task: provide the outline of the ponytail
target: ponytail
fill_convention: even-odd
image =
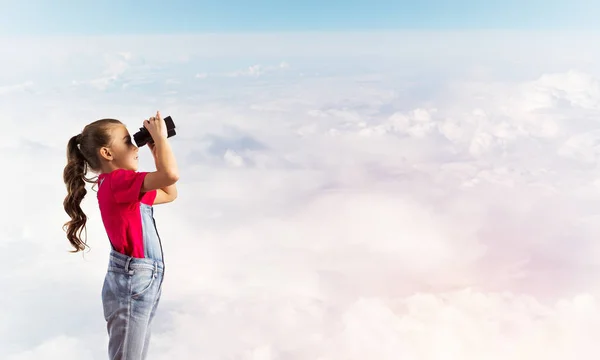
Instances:
[[[63,230],[66,231],[68,240],[75,249],[73,252],[83,251],[88,245],[82,240],[81,235],[85,228],[87,217],[81,207],[81,203],[87,192],[85,187],[87,168],[87,163],[85,158],[79,148],[79,141],[82,135],[75,135],[69,141],[67,147],[67,164],[64,169],[63,174],[63,178],[68,192],[63,202],[64,209],[71,219],[63,225]]]
[[[67,163],[63,172],[63,178],[67,191],[67,195],[63,202],[64,209],[71,219],[63,225],[63,229],[66,233],[68,240],[75,249],[73,252],[83,251],[88,246],[81,236],[86,227],[87,217],[80,206],[87,192],[85,182],[92,184],[92,191],[97,183],[97,176],[90,178],[86,177],[88,170],[94,173],[102,172],[102,164],[99,155],[99,149],[109,145],[111,141],[110,126],[115,125],[124,125],[117,119],[100,119],[85,126],[81,134],[71,137],[67,145]]]

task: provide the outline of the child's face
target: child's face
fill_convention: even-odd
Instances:
[[[110,148],[113,156],[112,163],[115,168],[121,168],[129,170],[137,171],[138,167],[138,147],[132,142],[132,138],[124,125],[114,125],[111,130],[111,141]]]

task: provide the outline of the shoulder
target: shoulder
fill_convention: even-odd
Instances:
[[[107,174],[109,176],[114,179],[117,179],[134,177],[139,174],[142,174],[142,172],[138,172],[133,170],[123,169],[116,169],[111,172]]]
[[[108,180],[109,177],[110,189],[113,194],[115,200],[120,203],[123,202],[135,202],[140,200],[141,190],[147,172],[140,172],[132,170],[122,169],[117,169],[106,175]]]
[[[108,174],[110,178],[112,184],[127,183],[142,181],[147,174],[147,172],[143,172],[131,170],[123,169],[117,169]]]

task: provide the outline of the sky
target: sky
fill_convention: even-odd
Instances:
[[[0,0],[2,11],[0,15],[0,34],[87,34],[91,35],[132,33],[136,34],[217,32],[324,31],[419,29],[508,29],[598,29],[596,20],[600,12],[600,6],[591,1],[577,0],[526,0],[483,1],[475,0],[433,0],[409,1],[405,0],[291,1],[258,0],[252,1],[239,0],[219,1],[185,1],[181,0],[136,2],[111,0],[99,1],[34,0],[28,1]]]
[[[505,23],[498,29],[431,28],[425,20],[415,29],[373,29],[347,17],[347,28],[317,29],[276,19],[287,10],[274,6],[270,15],[252,7],[252,13],[270,20],[259,32],[227,25],[208,29],[164,27],[158,32],[140,20],[93,24],[86,19],[90,11],[68,16],[64,7],[46,8],[43,22],[25,23],[17,16],[29,5],[3,2],[3,27],[12,22],[21,26],[0,36],[0,162],[4,205],[0,207],[0,289],[0,359],[105,359],[108,341],[100,297],[110,249],[92,189],[82,204],[88,218],[89,252],[73,254],[61,226],[68,218],[61,205],[66,193],[62,178],[67,140],[91,121],[109,116],[122,120],[133,134],[157,110],[173,118],[179,132],[170,140],[181,170],[176,202],[156,206],[155,216],[166,260],[164,288],[154,325],[149,359],[281,360],[468,360],[593,359],[600,350],[596,335],[600,326],[600,246],[598,242],[600,190],[600,54],[596,32],[553,28],[530,31]],[[149,150],[141,148],[140,171],[154,170]],[[144,10],[149,21],[158,9],[151,3]],[[163,8],[163,24],[177,23]],[[110,5],[93,12],[105,20]],[[539,24],[554,23],[549,9]],[[228,12],[214,7],[213,13],[231,20]],[[175,1],[169,11],[184,13]]]

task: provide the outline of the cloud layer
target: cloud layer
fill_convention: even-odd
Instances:
[[[436,359],[591,359],[599,349],[593,336],[600,325],[597,282],[600,184],[598,179],[600,82],[593,60],[598,56],[573,35],[553,38],[548,34],[489,34],[493,47],[479,34],[434,34],[277,35],[152,38],[160,52],[141,47],[142,38],[1,39],[4,47],[20,43],[20,55],[6,58],[0,71],[1,147],[5,203],[0,220],[0,251],[6,269],[0,283],[11,294],[0,298],[0,357],[10,359],[104,359],[106,338],[99,297],[109,249],[92,190],[83,204],[89,216],[88,235],[92,251],[83,256],[68,254],[68,243],[60,228],[66,217],[61,206],[65,193],[61,178],[67,140],[87,123],[102,117],[118,117],[134,132],[155,109],[173,116],[179,130],[172,142],[182,171],[177,202],[155,208],[167,260],[166,281],[151,350],[153,359]],[[152,168],[151,154],[142,148],[141,169]],[[47,50],[45,69],[36,60]],[[571,45],[557,53],[556,44]]]

